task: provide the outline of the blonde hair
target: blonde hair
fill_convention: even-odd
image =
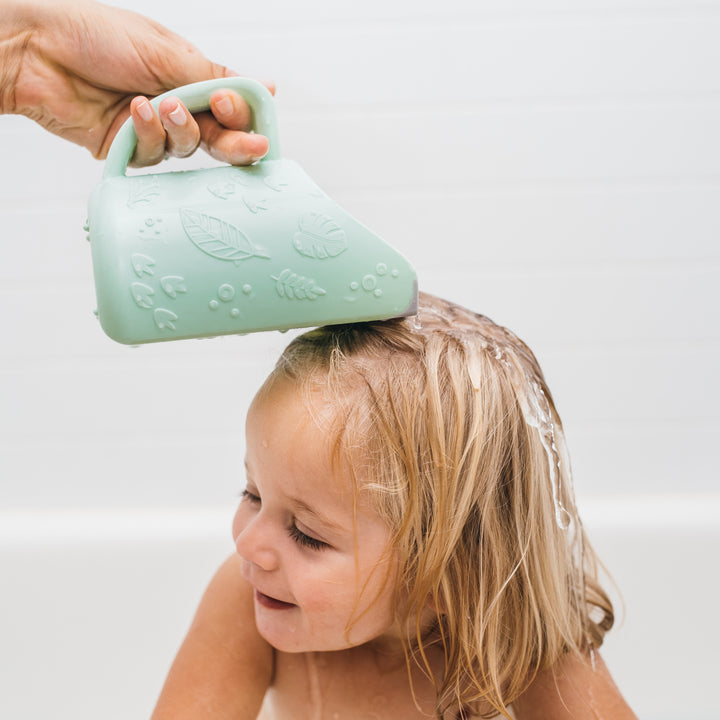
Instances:
[[[379,512],[393,530],[399,561],[398,596],[406,600],[398,606],[398,620],[416,629],[405,651],[436,683],[438,714],[458,703],[462,713],[483,703],[493,708],[483,716],[508,715],[508,707],[527,687],[537,673],[569,652],[580,654],[600,646],[613,621],[612,603],[598,583],[596,558],[588,543],[575,507],[562,426],[539,366],[531,350],[512,333],[482,316],[443,300],[421,293],[418,315],[404,319],[319,328],[295,339],[284,352],[274,372],[307,383],[322,382],[337,403],[341,426],[337,441],[351,456],[365,460],[358,471],[360,485],[371,490]],[[441,645],[445,661],[442,677],[433,677],[426,651],[432,643]],[[437,622],[429,634],[420,619],[428,607],[436,608]]]

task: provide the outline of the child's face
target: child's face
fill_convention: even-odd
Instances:
[[[369,504],[364,493],[357,494],[348,468],[341,463],[331,464],[331,438],[318,427],[293,382],[281,378],[254,400],[247,417],[247,488],[232,526],[238,554],[243,558],[243,574],[255,589],[255,617],[259,632],[275,648],[287,652],[340,650],[386,636],[394,638],[392,601],[395,577],[389,529]],[[314,417],[331,418],[329,406],[319,396],[313,405]]]

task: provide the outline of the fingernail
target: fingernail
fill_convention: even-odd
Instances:
[[[150,104],[146,99],[136,105],[136,110],[141,119],[146,122],[150,122],[153,118],[153,112],[152,108]]]
[[[182,107],[178,104],[175,109],[168,114],[168,116],[173,123],[178,126],[185,125],[187,121],[187,117],[185,112]]]
[[[222,115],[227,116],[231,115],[233,111],[233,104],[231,100],[228,96],[225,96],[217,102],[215,106],[217,111]]]

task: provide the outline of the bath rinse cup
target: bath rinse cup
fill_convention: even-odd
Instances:
[[[181,99],[192,113],[208,109],[210,95],[219,88],[235,89],[248,103],[254,116],[254,130],[269,137],[269,152],[260,162],[248,167],[227,166],[188,171],[126,176],[126,168],[138,141],[131,119],[121,127],[108,153],[103,178],[90,197],[88,221],[97,299],[97,313],[103,329],[115,341],[131,344],[382,319],[413,314],[417,306],[416,272],[405,258],[326,196],[296,163],[280,157],[274,101],[266,87],[246,78],[226,78],[187,85],[169,93]],[[151,101],[156,109],[165,94]]]

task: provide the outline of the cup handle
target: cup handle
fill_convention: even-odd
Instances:
[[[275,160],[280,158],[276,115],[273,97],[266,87],[253,79],[238,77],[226,77],[186,85],[158,96],[150,101],[156,112],[160,103],[165,97],[174,96],[181,100],[191,113],[199,112],[209,109],[210,96],[218,89],[230,89],[238,92],[249,105],[253,115],[253,130],[269,138],[269,150],[262,160]],[[137,144],[137,136],[131,117],[120,128],[111,145],[105,164],[103,178],[124,176],[129,162]]]

